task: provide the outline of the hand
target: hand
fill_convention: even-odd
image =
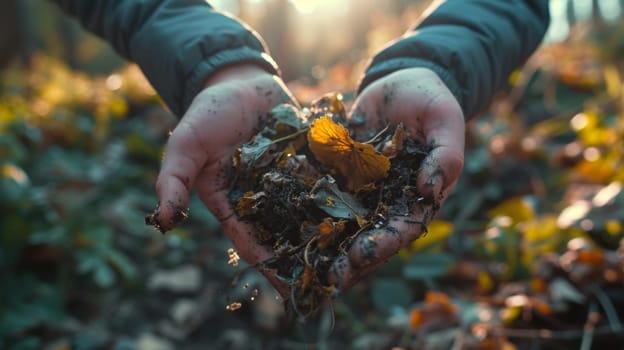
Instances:
[[[411,68],[397,71],[377,80],[365,88],[355,101],[351,114],[351,122],[360,121],[361,126],[355,126],[353,136],[357,139],[367,139],[388,125],[395,125],[402,122],[412,138],[422,143],[433,146],[432,151],[423,162],[417,182],[417,187],[421,195],[429,200],[427,205],[417,205],[413,208],[410,217],[398,216],[388,218],[388,225],[381,229],[375,229],[362,233],[353,243],[348,253],[337,258],[330,270],[329,281],[341,289],[347,288],[386,262],[402,248],[408,245],[426,230],[426,225],[432,218],[455,184],[463,167],[465,122],[461,108],[453,95],[434,72],[425,68]]]
[[[266,72],[260,68],[250,64],[241,64],[227,67],[212,75],[205,84],[205,89],[198,94],[172,133],[166,146],[164,160],[157,180],[156,189],[159,200],[159,210],[157,219],[163,231],[173,228],[183,217],[188,204],[190,192],[194,187],[203,202],[219,220],[224,231],[236,248],[240,256],[251,264],[267,259],[273,255],[270,248],[257,243],[252,225],[239,221],[228,199],[227,179],[231,168],[231,160],[234,149],[247,140],[255,133],[260,118],[280,103],[297,104],[280,78]],[[281,286],[273,276],[266,275],[279,290]]]

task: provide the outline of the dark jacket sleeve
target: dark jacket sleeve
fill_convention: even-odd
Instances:
[[[359,86],[359,92],[376,79],[401,69],[416,67],[427,67],[436,72],[458,100],[467,118],[473,116],[489,104],[493,95],[512,71],[525,62],[541,42],[549,22],[548,0],[446,0],[425,17],[414,29],[401,38],[390,44],[373,57]]]
[[[62,9],[78,18],[83,26],[106,40],[124,57],[137,63],[165,102],[174,113],[180,116],[185,112],[195,95],[201,90],[204,80],[213,72],[223,66],[240,62],[254,62],[271,73],[278,74],[278,67],[269,55],[265,44],[255,32],[241,22],[215,10],[203,0],[54,0]]]

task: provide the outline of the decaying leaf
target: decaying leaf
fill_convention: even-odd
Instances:
[[[246,192],[238,201],[235,208],[236,212],[240,217],[244,217],[255,214],[257,211],[259,206],[263,201],[266,197],[266,192],[260,192],[256,193],[252,192]]]
[[[267,164],[273,160],[275,156],[265,156],[265,155],[274,142],[272,140],[259,134],[254,137],[252,141],[244,144],[237,150],[233,162],[235,167],[245,168],[249,168],[253,166],[262,166]]]
[[[400,152],[403,148],[404,143],[407,137],[407,133],[403,124],[404,123],[399,123],[396,128],[392,138],[383,145],[382,154],[389,158],[393,158],[397,156],[398,152]]]
[[[346,179],[348,190],[355,191],[370,183],[387,177],[390,167],[390,160],[385,156],[377,152],[372,145],[356,142],[350,138],[348,130],[340,124],[334,123],[330,117],[326,116],[317,119],[313,122],[308,133],[309,146],[318,161],[333,168]]]
[[[429,327],[442,324],[450,325],[457,321],[458,313],[458,308],[451,300],[447,294],[440,292],[432,291],[428,291],[425,296],[424,303],[419,307],[413,309],[410,314],[409,319],[410,327],[415,330],[420,328]]]
[[[309,288],[311,283],[314,279],[316,275],[314,267],[310,265],[305,265],[303,272],[299,281],[300,281],[302,292],[304,292]]]
[[[328,115],[334,120],[339,121],[346,121],[346,111],[343,102],[343,95],[339,93],[327,93],[312,102],[311,105],[310,110],[312,117],[318,117]]]
[[[357,199],[348,193],[340,191],[334,179],[331,176],[327,175],[317,181],[311,191],[311,197],[316,205],[328,214],[335,218],[354,219],[358,217],[364,217],[368,214],[368,210],[361,205],[357,200]]]
[[[337,221],[335,221],[330,218],[325,218],[318,226],[319,233],[317,241],[317,245],[320,249],[324,249],[328,247],[337,237],[336,236],[341,234],[345,229],[347,221],[342,219]]]
[[[305,127],[306,119],[304,115],[299,109],[294,106],[290,104],[281,104],[272,109],[270,114],[276,121],[276,125],[287,125],[296,129],[299,130]]]

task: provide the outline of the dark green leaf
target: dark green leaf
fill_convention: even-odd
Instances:
[[[33,336],[27,336],[19,340],[8,348],[7,350],[32,350],[39,349],[41,345],[41,341],[39,337]]]
[[[368,214],[368,210],[361,205],[357,200],[357,199],[348,193],[340,191],[334,179],[329,176],[325,176],[318,180],[311,191],[314,203],[321,209],[334,218],[355,219],[357,216],[364,217]]]
[[[261,161],[265,154],[272,144],[272,140],[263,136],[258,133],[251,143],[246,143],[240,147],[240,152],[239,157],[241,166],[245,168],[251,166],[261,166],[271,161],[273,157],[267,157],[270,159],[265,159]]]
[[[403,276],[408,279],[417,280],[423,280],[441,277],[448,273],[455,263],[455,259],[449,254],[442,252],[422,252],[413,256],[403,270]]]
[[[304,127],[303,120],[303,116],[300,110],[294,106],[289,104],[280,104],[274,108],[271,112],[271,116],[277,120],[279,124],[284,124],[292,127],[298,130],[302,129]]]
[[[105,264],[100,264],[94,272],[94,280],[99,287],[105,288],[109,288],[114,284],[116,280],[116,276],[114,272],[109,265]]]
[[[406,307],[413,301],[412,294],[408,285],[404,280],[396,278],[378,278],[372,281],[371,290],[372,301],[377,311],[385,313],[389,313],[392,308],[397,306],[402,307]]]

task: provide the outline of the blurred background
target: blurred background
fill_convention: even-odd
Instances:
[[[137,67],[120,58],[106,43],[81,29],[80,25],[45,0],[2,0],[0,10],[0,349],[90,350],[249,349],[564,349],[617,348],[624,338],[624,192],[624,89],[624,43],[623,0],[550,0],[552,23],[542,46],[521,70],[513,72],[488,111],[468,125],[465,169],[457,188],[425,236],[403,251],[384,268],[349,291],[317,318],[304,323],[287,323],[274,292],[257,273],[227,264],[229,245],[212,215],[193,196],[190,219],[165,236],[144,225],[144,215],[152,211],[157,201],[153,189],[167,133],[176,123]],[[264,37],[289,86],[304,104],[329,91],[343,91],[348,103],[369,56],[415,24],[429,1],[405,0],[223,0],[210,3],[246,21]],[[244,304],[234,312],[225,309],[234,300]],[[244,273],[240,283],[232,284],[238,273]]]

